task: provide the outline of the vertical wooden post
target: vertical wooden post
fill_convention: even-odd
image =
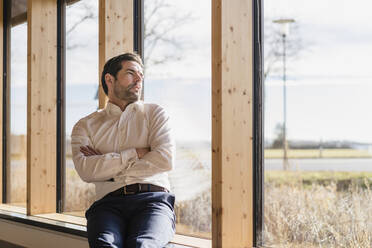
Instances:
[[[213,247],[253,247],[253,179],[252,175],[253,165],[252,155],[253,147],[252,139],[253,133],[253,33],[253,15],[252,0],[238,0],[234,1],[224,0],[212,0],[212,7],[212,186],[212,227]]]
[[[99,72],[99,83],[101,80],[101,74],[105,63],[109,58],[127,52],[132,52],[134,45],[133,32],[133,0],[99,0]],[[99,107],[102,108],[106,105],[107,98],[100,83],[99,92]]]
[[[3,165],[3,136],[5,135],[3,132],[3,83],[4,85],[3,78],[3,57],[5,52],[3,49],[3,33],[4,27],[3,18],[4,20],[3,11],[3,0],[0,0],[0,131],[1,135],[0,144],[0,150],[1,154],[0,157],[0,204],[2,203],[3,195]]]
[[[28,44],[27,61],[28,91],[27,121],[27,214],[31,215],[52,212],[56,212],[56,151],[56,122],[57,112],[56,113],[57,72],[57,0],[33,0],[28,2],[27,16],[28,24]]]

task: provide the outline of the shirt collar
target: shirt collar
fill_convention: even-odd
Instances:
[[[121,115],[123,112],[124,111],[121,111],[120,107],[110,102],[107,102],[105,109],[108,114],[115,115]],[[143,104],[143,102],[142,101],[138,101],[130,104],[125,108],[124,112],[126,112],[136,111],[137,109],[141,109],[141,107]]]

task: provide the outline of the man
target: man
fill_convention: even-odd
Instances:
[[[102,87],[109,100],[105,108],[97,111],[83,118],[76,123],[71,134],[73,159],[77,172],[84,181],[94,183],[96,190],[96,200],[86,212],[88,238],[90,247],[163,247],[171,240],[175,230],[174,195],[169,192],[170,187],[167,172],[173,168],[174,162],[174,145],[168,118],[163,108],[155,104],[147,104],[140,101],[143,79],[143,65],[141,59],[137,54],[125,53],[107,61],[104,67],[101,78]]]

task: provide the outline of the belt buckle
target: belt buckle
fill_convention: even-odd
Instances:
[[[124,195],[136,194],[135,193],[137,192],[129,192],[126,190],[126,186],[124,186],[123,189]]]
[[[141,193],[141,184],[138,184],[138,193]]]

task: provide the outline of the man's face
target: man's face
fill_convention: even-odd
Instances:
[[[113,83],[113,93],[115,97],[121,100],[128,102],[134,102],[139,100],[141,95],[142,86],[143,80],[143,72],[141,66],[137,62],[131,61],[122,61],[122,69],[117,73],[116,78]]]

